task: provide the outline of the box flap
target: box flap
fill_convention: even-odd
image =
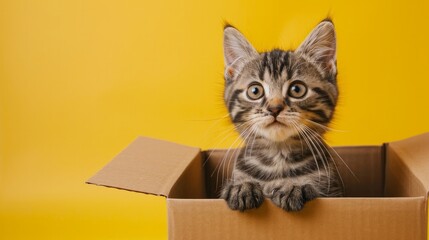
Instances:
[[[429,189],[429,133],[426,133],[403,140],[395,142],[388,143],[386,151],[387,156],[386,171],[386,191],[387,195],[396,196],[406,195],[409,196],[427,196]]]
[[[152,139],[145,137],[139,137],[133,142],[95,175],[88,180],[87,183],[93,184],[156,195],[169,196],[175,184],[180,178],[190,164],[197,158],[201,158],[200,149],[181,145],[165,141]]]

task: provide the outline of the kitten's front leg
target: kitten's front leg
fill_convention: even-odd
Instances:
[[[242,182],[236,183],[231,179],[222,189],[221,198],[225,199],[228,205],[232,210],[236,210],[243,211],[248,209],[257,208],[263,203],[264,198],[261,187],[258,183],[249,181]]]
[[[319,196],[317,189],[313,185],[309,184],[300,185],[300,184],[289,183],[284,180],[277,180],[277,181],[266,184],[263,189],[264,195],[269,198],[270,198],[273,203],[279,207],[287,211],[298,211],[303,208],[305,203]]]

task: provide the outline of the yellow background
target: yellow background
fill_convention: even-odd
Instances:
[[[167,235],[165,202],[163,198],[87,185],[83,183],[138,135],[145,135],[204,148],[229,147],[237,136],[231,130],[222,101],[223,67],[222,42],[222,27],[225,20],[237,26],[260,51],[274,47],[295,48],[318,22],[329,14],[335,22],[338,39],[338,76],[341,94],[337,114],[332,127],[337,129],[326,137],[332,145],[376,144],[400,139],[428,131],[429,113],[429,54],[428,1],[247,1],[201,1],[195,0],[173,1],[88,1],[80,0],[58,1],[11,1],[0,1],[0,239],[165,239]]]

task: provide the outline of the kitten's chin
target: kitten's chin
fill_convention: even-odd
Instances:
[[[275,122],[267,126],[260,130],[260,134],[265,138],[268,140],[275,142],[282,142],[288,139],[296,134],[294,129],[287,126],[278,122]]]

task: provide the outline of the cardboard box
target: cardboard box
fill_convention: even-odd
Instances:
[[[167,197],[169,239],[187,239],[217,240],[224,239],[301,239],[308,240],[359,239],[420,240],[427,239],[427,200],[429,185],[429,133],[403,140],[378,146],[335,147],[335,149],[354,173],[354,176],[337,157],[336,161],[346,188],[346,198],[319,198],[307,203],[301,212],[286,212],[278,208],[267,199],[260,208],[244,212],[230,211],[223,199],[216,199],[222,181],[221,176],[230,174],[234,157],[225,158],[226,163],[219,165],[227,151],[223,150],[200,151],[200,149],[143,137],[138,138],[88,181],[87,183]]]

